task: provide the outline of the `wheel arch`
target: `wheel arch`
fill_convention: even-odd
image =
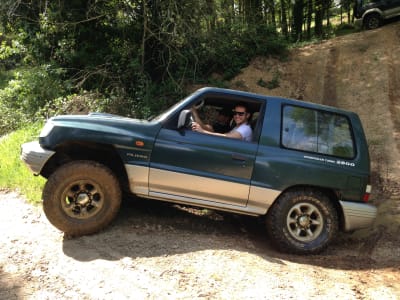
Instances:
[[[59,145],[53,150],[56,152],[49,160],[42,169],[40,175],[47,178],[62,165],[75,160],[86,160],[95,161],[108,167],[119,179],[121,186],[124,190],[128,187],[128,177],[123,162],[116,149],[111,145],[98,143],[74,141],[69,141]]]
[[[367,17],[368,16],[372,15],[376,15],[380,18],[382,18],[383,12],[378,8],[372,8],[374,9],[370,9],[364,12],[362,16],[363,19]]]

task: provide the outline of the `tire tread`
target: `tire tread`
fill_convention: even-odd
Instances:
[[[43,200],[43,210],[50,223],[63,232],[70,236],[81,236],[95,233],[105,228],[115,217],[119,211],[121,200],[121,189],[117,178],[113,172],[106,166],[94,161],[76,161],[70,162],[62,166],[51,175],[45,185],[42,196]],[[61,208],[61,199],[56,198],[59,192],[60,186],[77,173],[75,172],[91,174],[95,174],[97,180],[101,180],[105,184],[104,189],[107,194],[107,202],[101,211],[90,219],[74,219],[66,215]]]

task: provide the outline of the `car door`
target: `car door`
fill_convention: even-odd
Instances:
[[[400,0],[388,0],[384,6],[384,14],[386,18],[394,17],[395,16],[400,14]]]
[[[168,199],[173,201],[203,205],[214,205],[211,203],[218,203],[224,205],[246,206],[249,195],[249,190],[258,144],[225,137],[219,137],[191,131],[190,129],[179,130],[171,128],[162,128],[156,140],[152,154],[149,176],[149,195],[156,198]]]

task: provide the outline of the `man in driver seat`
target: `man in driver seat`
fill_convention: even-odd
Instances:
[[[197,123],[205,130],[213,132],[221,133],[225,133],[229,132],[232,128],[230,121],[231,121],[232,117],[232,110],[225,108],[224,108],[217,110],[218,114],[215,121],[212,125],[210,124],[204,124],[201,119],[196,109],[192,107],[191,111]]]
[[[251,127],[248,122],[250,117],[246,103],[241,102],[236,104],[234,109],[232,113],[233,115],[233,120],[236,124],[234,128],[227,133],[223,133],[215,132],[214,128],[208,125],[204,125],[195,110],[192,110],[195,120],[192,124],[192,130],[195,131],[211,135],[233,138],[240,139],[248,142],[252,141],[252,131]]]

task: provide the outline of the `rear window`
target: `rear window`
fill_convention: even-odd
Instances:
[[[335,156],[348,159],[355,157],[355,149],[349,121],[346,117],[341,115],[325,112],[299,107],[286,105],[283,109],[283,113],[281,139],[282,145],[286,148]]]

